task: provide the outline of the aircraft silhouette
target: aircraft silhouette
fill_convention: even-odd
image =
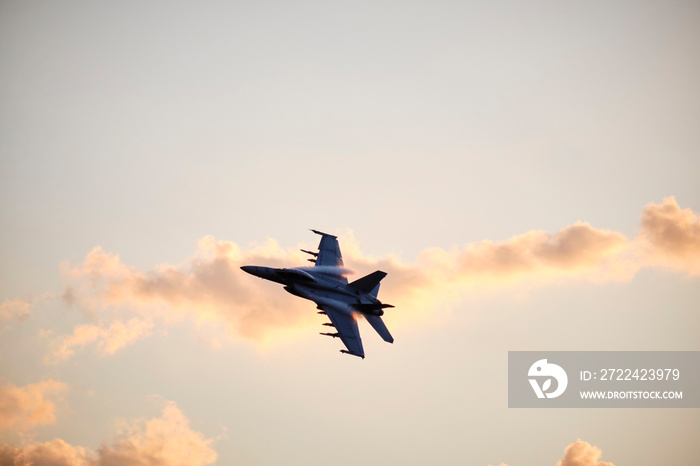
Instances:
[[[315,302],[320,314],[326,314],[331,321],[322,325],[336,328],[336,333],[320,333],[332,337],[339,337],[347,349],[340,352],[364,358],[365,356],[357,322],[359,316],[363,316],[386,342],[393,343],[393,338],[386,327],[381,317],[385,308],[394,308],[389,304],[385,304],[377,299],[380,282],[387,274],[382,271],[376,271],[349,284],[345,275],[348,271],[344,268],[337,237],[317,230],[310,230],[322,237],[317,252],[300,250],[313,256],[309,261],[316,264],[311,267],[277,268],[254,266],[242,266],[241,270],[263,279],[283,284],[286,291],[292,294]]]

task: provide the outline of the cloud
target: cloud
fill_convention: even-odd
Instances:
[[[99,247],[94,248],[79,265],[63,265],[64,273],[71,281],[63,300],[82,309],[86,309],[106,321],[99,324],[76,329],[58,345],[57,355],[68,358],[76,348],[98,341],[110,342],[108,327],[124,318],[116,314],[122,311],[134,315],[143,321],[152,323],[155,318],[167,325],[190,318],[201,326],[212,322],[227,329],[229,334],[260,341],[276,330],[281,334],[294,325],[312,320],[306,303],[290,300],[285,293],[269,293],[270,284],[254,279],[240,270],[240,265],[257,263],[275,266],[292,266],[304,262],[301,253],[283,249],[273,240],[245,251],[233,242],[215,240],[210,236],[200,239],[195,256],[179,266],[161,265],[150,271],[144,272],[122,263],[118,255],[106,252]],[[139,326],[138,338],[148,335],[144,326]],[[124,338],[122,342],[129,343],[137,340]],[[115,351],[124,345],[113,345]]]
[[[125,322],[118,320],[113,321],[109,326],[100,326],[89,324],[79,326],[75,328],[73,334],[64,338],[58,342],[50,360],[61,360],[66,359],[73,355],[76,347],[80,348],[90,344],[95,344],[102,353],[111,355],[120,349],[150,335],[153,329],[153,322],[135,317]]]
[[[553,234],[541,231],[532,231],[512,238],[503,242],[483,241],[466,245],[463,249],[448,251],[436,248],[424,250],[419,257],[422,266],[431,273],[438,270],[443,277],[464,285],[488,284],[501,286],[520,281],[545,282],[563,278],[574,277],[584,278],[597,281],[628,277],[620,267],[610,267],[610,265],[621,261],[622,255],[630,246],[629,240],[622,234],[606,230],[599,230],[586,223],[578,222]]]
[[[649,204],[644,210],[642,216],[642,235],[652,247],[652,255],[668,265],[684,269],[691,274],[700,274],[700,217],[688,209],[681,209],[674,197],[666,197],[661,204]]]
[[[213,464],[217,459],[217,453],[211,448],[215,439],[207,439],[202,433],[194,431],[190,428],[188,420],[174,402],[167,402],[161,417],[143,421],[131,421],[115,438],[105,442],[94,452],[83,447],[71,445],[60,439],[56,439],[50,442],[33,444],[25,446],[0,445],[0,464],[24,464],[74,466],[118,466],[127,464],[137,466],[195,466]]]
[[[215,463],[218,454],[210,447],[214,440],[205,438],[203,434],[190,430],[189,421],[173,402],[168,402],[163,411],[162,417],[146,421],[145,426],[140,423],[134,423],[113,442],[104,444],[98,449],[99,465],[105,466],[129,464],[134,465],[145,465],[158,464],[178,466],[201,465]]]
[[[602,455],[602,451],[598,448],[580,439],[566,447],[564,456],[557,464],[557,466],[614,466],[614,464],[609,462],[599,461]]]
[[[96,246],[79,265],[63,264],[63,270],[70,283],[63,297],[67,303],[89,310],[100,320],[99,324],[79,327],[56,346],[58,359],[69,357],[75,349],[94,343],[104,353],[109,354],[150,334],[155,325],[165,325],[191,318],[200,327],[209,324],[225,328],[229,336],[261,342],[282,340],[318,325],[318,320],[307,302],[289,297],[273,284],[256,279],[240,271],[240,265],[257,264],[278,267],[299,266],[305,259],[297,249],[284,249],[274,240],[248,248],[207,236],[199,240],[196,254],[180,265],[164,264],[146,272],[122,263],[119,256]],[[681,210],[674,198],[666,198],[661,205],[650,204],[643,210],[641,234],[631,240],[619,232],[596,228],[586,222],[577,222],[556,232],[531,231],[500,242],[485,240],[450,249],[428,248],[421,252],[416,263],[405,263],[395,256],[372,258],[362,253],[350,234],[341,243],[347,264],[364,273],[380,269],[390,275],[382,284],[382,300],[401,308],[389,319],[406,319],[417,313],[427,313],[455,302],[472,292],[493,291],[516,285],[539,286],[573,280],[583,280],[595,283],[631,280],[640,268],[663,266],[693,274],[700,273],[700,222],[690,209]]]
[[[12,430],[19,432],[23,432],[40,425],[54,424],[55,420],[55,404],[46,398],[60,393],[66,389],[66,384],[53,380],[48,380],[20,387],[10,384],[0,387],[0,431]]]
[[[29,298],[21,298],[23,299],[5,300],[0,306],[0,320],[20,322],[24,320],[30,316],[31,302]]]
[[[0,465],[25,465],[58,466],[86,466],[95,464],[88,455],[87,449],[80,447],[73,447],[60,439],[56,439],[50,442],[33,444],[23,447],[7,445],[0,445]]]

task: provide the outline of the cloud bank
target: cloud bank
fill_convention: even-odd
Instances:
[[[80,265],[64,265],[64,272],[71,283],[64,294],[64,302],[89,311],[99,317],[107,317],[109,322],[75,329],[73,334],[58,345],[55,355],[64,358],[71,355],[74,348],[96,343],[109,355],[108,348],[120,349],[127,342],[132,342],[149,335],[152,328],[150,324],[155,318],[167,325],[190,317],[199,325],[213,322],[225,326],[231,335],[239,335],[249,339],[260,340],[275,330],[281,331],[296,323],[310,320],[305,303],[289,300],[285,293],[269,293],[269,283],[254,279],[240,270],[241,265],[258,263],[281,267],[297,265],[304,262],[301,252],[282,249],[274,239],[245,251],[234,242],[218,241],[208,236],[199,240],[196,254],[182,265],[161,265],[150,271],[144,272],[122,263],[118,255],[106,252],[100,247],[95,247]],[[118,332],[113,319],[124,320],[125,313],[138,319]]]
[[[201,433],[192,430],[189,425],[189,421],[173,402],[168,402],[163,410],[161,417],[143,421],[133,421],[115,438],[104,442],[95,452],[79,446],[73,446],[60,439],[56,439],[50,442],[32,444],[24,446],[0,445],[0,464],[17,465],[96,466],[118,466],[123,465],[146,466],[170,465],[175,466],[195,466],[213,464],[217,459],[217,454],[212,448],[213,439],[208,439]]]
[[[275,240],[245,249],[235,243],[207,236],[200,240],[195,255],[180,265],[161,265],[147,272],[122,263],[119,256],[95,246],[80,264],[62,266],[69,283],[64,296],[65,303],[90,310],[100,323],[81,326],[55,343],[53,356],[55,360],[67,359],[80,347],[95,345],[101,353],[112,354],[121,348],[151,334],[155,326],[191,319],[199,325],[210,323],[225,329],[230,337],[262,342],[296,333],[318,324],[309,302],[291,298],[273,285],[254,278],[240,271],[240,265],[256,264],[280,267],[304,265],[306,259],[296,250],[283,249]],[[436,302],[435,295],[453,303],[474,290],[496,290],[515,285],[540,286],[569,280],[583,280],[595,283],[630,280],[643,267],[663,267],[693,275],[700,275],[700,218],[689,209],[680,209],[674,197],[668,197],[660,204],[649,204],[643,209],[640,233],[633,240],[618,232],[596,228],[585,222],[577,222],[554,233],[531,231],[500,242],[482,241],[449,250],[429,248],[421,252],[416,263],[408,264],[393,256],[374,258],[364,256],[352,239],[341,238],[346,262],[356,269],[368,272],[378,269],[388,272],[389,277],[382,285],[382,300],[396,305],[403,317],[440,308],[445,302]]]

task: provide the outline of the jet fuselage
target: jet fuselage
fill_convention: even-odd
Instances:
[[[347,284],[342,284],[331,277],[341,275],[346,271],[340,268],[330,267],[323,271],[316,270],[320,267],[275,268],[260,266],[244,266],[240,268],[250,274],[266,280],[285,285],[284,289],[291,294],[316,302],[319,306],[331,305],[348,313],[356,311],[366,315],[380,316],[384,314],[383,308],[393,306],[384,304],[368,293],[363,293]]]

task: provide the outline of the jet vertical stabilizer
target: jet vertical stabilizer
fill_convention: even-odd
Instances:
[[[377,288],[380,282],[387,274],[382,271],[376,271],[372,273],[353,282],[349,284],[352,288],[364,293],[370,293],[376,288]]]

